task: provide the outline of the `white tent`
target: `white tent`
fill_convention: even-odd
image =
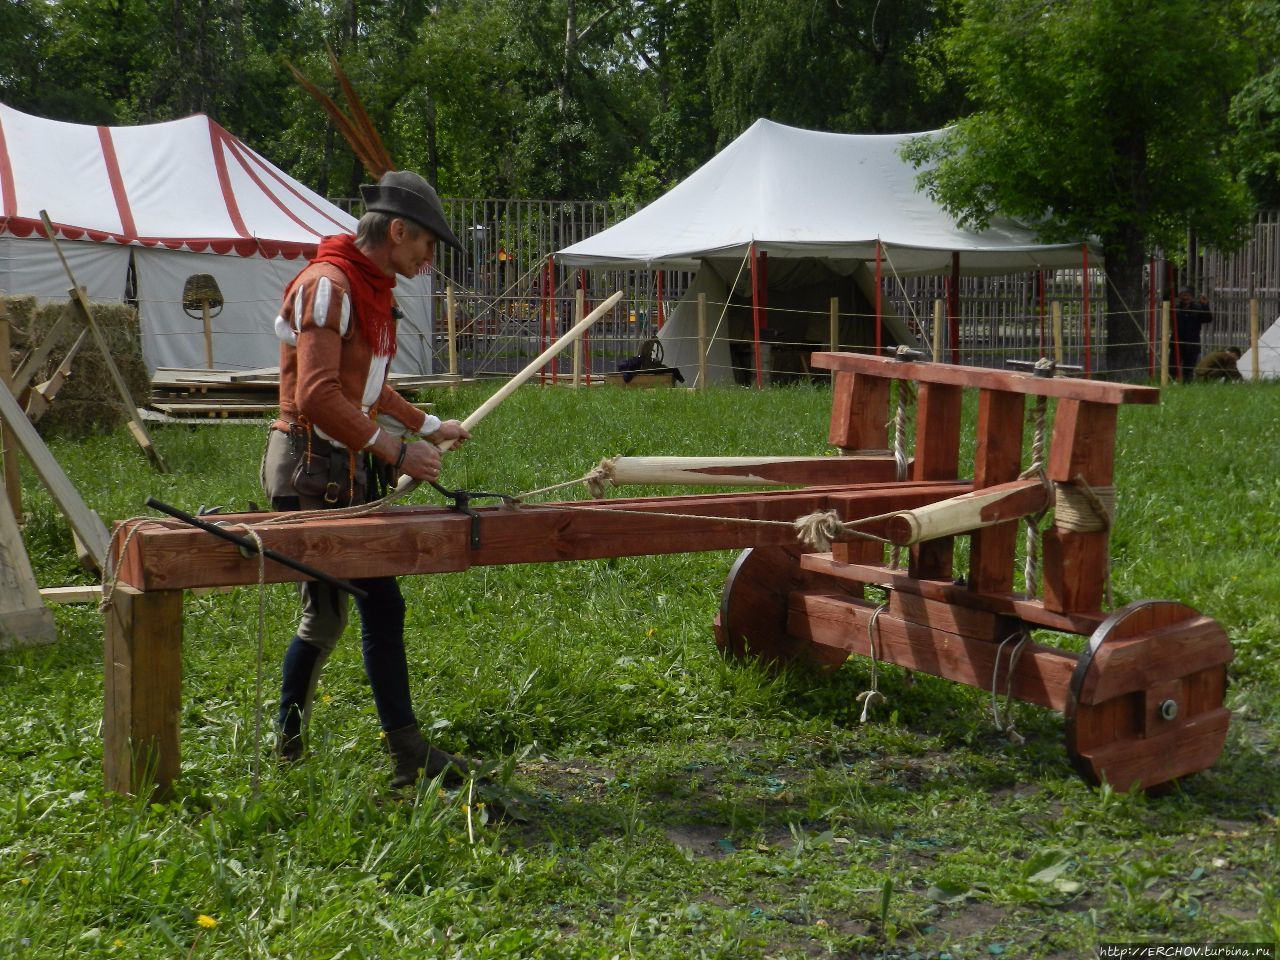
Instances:
[[[1261,379],[1271,379],[1280,377],[1280,318],[1276,319],[1259,337],[1257,349],[1259,373]],[[1245,379],[1253,379],[1253,348],[1247,348],[1236,365]]]
[[[902,276],[950,273],[955,253],[963,274],[1000,274],[1043,269],[1081,267],[1080,243],[1048,245],[1035,242],[1034,232],[1007,221],[997,221],[981,232],[965,229],[916,186],[917,170],[900,155],[911,139],[936,134],[850,135],[801,130],[761,119],[684,181],[628,219],[557,253],[557,262],[567,266],[698,270],[689,293],[705,292],[710,302],[748,293],[750,248],[767,255],[771,308],[775,303],[774,285],[811,290],[810,300],[840,294],[842,312],[874,297],[874,265],[878,244],[884,273]],[[687,368],[696,362],[691,301],[686,297],[663,332],[667,363]],[[712,368],[728,368],[727,348],[712,344]],[[885,319],[900,341],[909,336],[901,325]],[[787,307],[802,310],[803,293]]]
[[[205,367],[204,317],[198,309],[183,307],[183,290],[192,275],[212,275],[225,303],[212,319],[215,368],[252,369],[277,365],[280,346],[271,327],[284,286],[304,264],[322,236],[355,230],[355,220],[264,159],[206,116],[198,115],[173,122],[127,127],[73,125],[27,115],[0,104],[0,292],[44,298],[66,298],[69,281],[52,245],[43,235],[39,211],[46,210],[77,280],[94,300],[138,302],[144,355],[150,367]],[[399,282],[396,295],[405,313],[394,369],[421,374],[430,371],[430,277]]]

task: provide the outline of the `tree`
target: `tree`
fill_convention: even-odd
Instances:
[[[937,164],[921,175],[921,184],[963,223],[982,228],[996,212],[1037,226],[1045,240],[1065,241],[1095,234],[1103,247],[1107,279],[1106,368],[1119,377],[1145,370],[1146,344],[1142,319],[1143,267],[1153,247],[1178,252],[1189,228],[1207,243],[1230,244],[1249,216],[1248,196],[1221,154],[1229,135],[1227,107],[1247,68],[1224,7],[1183,0],[964,0],[964,19],[947,40],[947,52],[978,110],[909,152],[910,160]]]
[[[760,117],[815,129],[843,132],[902,132],[936,128],[950,119],[961,103],[957,89],[936,69],[935,38],[953,19],[951,0],[813,0],[799,4],[790,0],[713,0],[711,22],[715,42],[708,75],[715,127],[723,145]]]
[[[1244,44],[1253,52],[1257,65],[1255,75],[1234,98],[1231,109],[1231,119],[1237,130],[1237,148],[1245,178],[1259,204],[1266,207],[1280,207],[1280,0],[1253,0],[1246,5],[1241,32]]]

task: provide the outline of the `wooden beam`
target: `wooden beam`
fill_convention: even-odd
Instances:
[[[1021,465],[1025,395],[984,389],[979,391],[977,442],[974,458],[974,484],[979,489],[1012,481],[1018,477]],[[971,539],[968,585],[974,591],[1000,593],[1012,590],[1019,524],[1015,521],[977,530]]]
[[[863,354],[818,352],[813,355],[811,363],[814,367],[891,379],[907,379],[927,383],[947,384],[964,387],[993,389],[1031,395],[1067,398],[1110,404],[1131,403],[1157,404],[1160,393],[1158,388],[1110,382],[1060,377],[1050,378],[1015,372],[998,371],[984,368],[931,364]]]
[[[48,449],[13,396],[6,390],[0,390],[0,417],[12,431],[24,454],[32,464],[53,498],[99,569],[104,569],[110,538],[105,526],[95,513],[90,510]]]
[[[846,522],[943,499],[969,488],[957,483],[901,484],[885,483],[857,487],[615,500],[604,506],[592,503],[478,508],[480,547],[470,548],[471,518],[445,508],[394,508],[375,514],[272,524],[269,513],[220,516],[221,522],[252,524],[267,548],[346,579],[466,570],[477,565],[547,562],[799,543],[791,522],[816,510],[837,509]],[[234,544],[222,542],[197,529],[134,520],[140,525],[125,556],[117,559],[121,581],[144,591],[257,583],[257,559],[245,559]],[[305,577],[271,561],[266,562],[266,582],[293,582]],[[738,523],[738,519],[774,521],[766,524]]]
[[[875,653],[877,660],[990,691],[994,674],[997,678],[1000,694],[1004,693],[1012,643],[1001,653],[998,643],[986,638],[969,637],[897,618],[886,611],[876,619],[877,639]],[[864,656],[871,655],[868,627],[878,604],[853,598],[839,597],[817,591],[801,591],[791,594],[787,633],[826,647],[836,647]],[[1011,695],[1021,700],[1060,711],[1067,705],[1071,676],[1077,661],[1077,655],[1028,642],[1016,660]]]

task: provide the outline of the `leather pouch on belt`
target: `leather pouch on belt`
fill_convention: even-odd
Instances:
[[[304,437],[298,455],[298,462],[290,479],[298,495],[322,500],[327,506],[342,507],[364,502],[365,476],[363,457],[353,457],[346,449],[335,446],[317,435],[313,431],[309,439]]]

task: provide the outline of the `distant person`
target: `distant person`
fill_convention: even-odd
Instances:
[[[1174,308],[1176,318],[1175,329],[1175,341],[1171,345],[1170,365],[1174,368],[1178,380],[1185,383],[1192,381],[1201,351],[1201,328],[1212,322],[1213,318],[1207,296],[1203,295],[1196,299],[1191,288],[1183,288],[1179,293]]]
[[[1242,351],[1237,347],[1232,346],[1220,351],[1211,352],[1199,360],[1194,371],[1194,380],[1199,381],[1211,381],[1215,380],[1226,381],[1234,380],[1239,381],[1243,379],[1238,367],[1238,363],[1242,355]]]

